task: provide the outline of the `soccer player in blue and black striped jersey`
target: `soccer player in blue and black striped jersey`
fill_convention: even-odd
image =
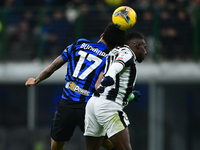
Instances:
[[[125,43],[126,32],[118,29],[116,27],[113,23],[110,23],[105,29],[97,43],[92,42],[86,39],[79,39],[75,42],[67,47],[60,56],[59,56],[46,68],[35,78],[29,78],[25,84],[25,85],[29,87],[35,85],[49,77],[58,69],[62,66],[67,62],[67,71],[65,81],[65,85],[63,88],[63,92],[61,100],[60,100],[54,117],[52,122],[51,133],[51,150],[63,150],[65,145],[66,141],[69,141],[77,125],[84,133],[84,127],[85,107],[87,102],[95,91],[95,87],[99,85],[103,77],[106,60],[106,58],[110,50],[116,46],[121,46]],[[112,149],[112,145],[104,145],[108,149]]]

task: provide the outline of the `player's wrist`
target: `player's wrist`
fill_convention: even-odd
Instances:
[[[140,91],[137,91],[135,90],[131,93],[134,95],[134,99],[133,100],[137,102],[141,101],[140,100],[141,95]]]
[[[132,92],[129,97],[128,101],[130,101],[134,100],[135,96]]]

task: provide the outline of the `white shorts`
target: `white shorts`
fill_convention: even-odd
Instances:
[[[130,124],[128,118],[126,114],[122,109],[122,106],[110,100],[107,100],[96,97],[91,97],[86,106],[85,123],[85,129],[84,136],[91,136],[96,137],[105,136],[107,133],[108,138],[123,130]]]

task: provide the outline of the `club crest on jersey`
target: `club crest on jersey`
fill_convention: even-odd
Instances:
[[[73,82],[68,82],[65,87],[68,88],[73,91],[79,93],[83,95],[88,96],[90,92],[86,90],[81,88]]]

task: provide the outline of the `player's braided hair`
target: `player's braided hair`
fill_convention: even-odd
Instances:
[[[104,32],[103,39],[108,45],[109,46],[113,47],[118,46],[123,46],[125,42],[126,35],[126,31],[121,30],[117,28],[116,27],[113,23],[109,23],[107,27],[106,27]]]

